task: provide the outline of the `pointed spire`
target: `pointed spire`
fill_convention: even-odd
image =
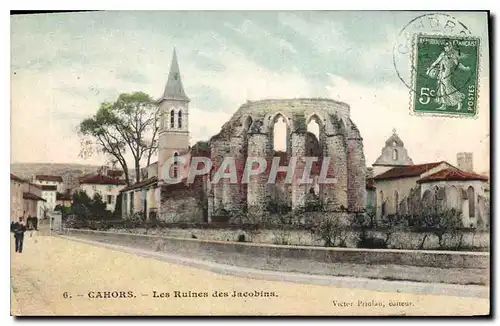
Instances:
[[[160,101],[165,100],[178,100],[189,101],[189,99],[185,93],[182,83],[181,78],[180,71],[177,59],[176,51],[174,47],[173,55],[167,82],[164,93]]]

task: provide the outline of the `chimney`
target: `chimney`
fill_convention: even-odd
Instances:
[[[461,153],[457,153],[457,167],[461,170],[467,172],[473,172],[473,153],[469,152],[459,152]]]

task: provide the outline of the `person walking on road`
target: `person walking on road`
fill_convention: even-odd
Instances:
[[[16,252],[22,253],[24,238],[24,234],[26,231],[26,227],[24,223],[23,218],[21,217],[18,222],[13,225],[13,229],[15,240],[15,246]]]

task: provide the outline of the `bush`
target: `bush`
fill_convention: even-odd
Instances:
[[[317,239],[323,241],[325,247],[334,247],[338,241],[339,246],[345,247],[346,233],[343,229],[340,223],[339,217],[334,217],[332,218],[327,218],[321,222],[318,226],[311,229],[312,233],[316,236]]]
[[[268,203],[266,207],[267,212],[271,213],[284,214],[291,212],[291,207],[286,204],[287,203],[281,202],[271,202],[273,201],[269,202]]]
[[[369,236],[364,238],[360,238],[357,243],[357,247],[359,248],[376,249],[387,249],[387,245],[385,239],[370,237]]]

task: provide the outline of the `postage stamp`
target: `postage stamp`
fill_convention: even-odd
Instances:
[[[415,113],[422,113],[441,114],[459,116],[475,116],[477,112],[478,89],[479,51],[480,39],[476,37],[460,36],[422,35],[415,35],[414,50],[413,90],[412,95],[412,108]]]

